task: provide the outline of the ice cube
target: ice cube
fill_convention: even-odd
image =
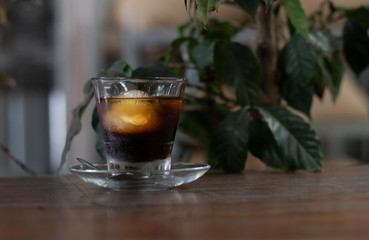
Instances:
[[[153,131],[159,126],[160,122],[160,116],[157,110],[159,106],[157,101],[145,99],[133,99],[130,97],[121,98],[116,100],[112,104],[110,110],[104,115],[103,120],[103,124],[106,129],[117,132],[128,133]]]
[[[130,90],[125,92],[118,94],[120,95],[115,96],[115,98],[142,98],[149,97],[149,94],[143,91],[139,90]]]

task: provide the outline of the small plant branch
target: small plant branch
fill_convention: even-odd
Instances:
[[[231,105],[229,106],[234,106],[238,105],[236,101],[237,100],[231,99],[229,98],[224,95],[222,91],[221,91],[217,94],[217,98],[218,97],[222,100],[229,104]]]
[[[218,118],[216,109],[215,94],[213,90],[213,86],[215,83],[215,78],[214,71],[213,67],[210,66],[205,68],[203,73],[200,77],[200,81],[205,82],[205,89],[207,105],[209,110],[209,112],[213,126],[217,126],[219,121]]]
[[[176,69],[196,69],[194,65],[193,64],[185,63],[187,62],[184,62],[180,63],[170,63],[167,65],[169,68]]]
[[[344,12],[338,12],[336,8],[330,0],[326,0],[320,4],[320,7],[314,12],[310,15],[308,19],[309,19],[310,23],[318,29],[327,28],[328,25],[333,24],[342,20],[346,18],[346,13]]]
[[[221,2],[222,4],[233,5],[238,5],[233,1],[235,0],[222,0]]]
[[[280,96],[276,77],[277,73],[276,66],[276,42],[275,38],[274,25],[275,15],[274,9],[279,4],[275,4],[267,12],[265,3],[261,3],[258,8],[256,13],[255,20],[256,25],[257,29],[255,36],[254,43],[254,50],[259,61],[260,67],[260,78],[262,83],[261,87],[266,96],[268,96],[268,100],[270,105],[278,105],[280,102]]]
[[[220,91],[216,93],[213,93],[219,98],[231,106],[236,106],[237,104],[236,100],[230,98],[224,95],[225,94],[221,91]],[[187,83],[187,87],[192,88],[194,88],[199,90],[205,92],[207,91],[205,87],[191,83]],[[191,97],[196,98],[195,96],[191,96]]]
[[[337,15],[334,17],[327,19],[327,23],[329,24],[331,24],[344,20],[346,18],[346,14],[341,14]]]
[[[2,150],[8,158],[20,167],[21,169],[27,173],[32,176],[37,176],[37,173],[31,169],[29,168],[19,160],[13,155],[10,152],[8,147],[1,143],[0,144],[0,150]]]

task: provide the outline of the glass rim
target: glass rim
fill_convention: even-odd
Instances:
[[[186,78],[174,77],[108,77],[102,76],[104,77],[95,77],[91,78],[91,81],[95,82],[100,81],[108,82],[125,81],[140,81],[145,82],[150,81],[169,82],[174,82],[183,83],[187,82],[187,79]]]

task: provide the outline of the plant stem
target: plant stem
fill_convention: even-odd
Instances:
[[[255,17],[256,31],[254,42],[254,50],[259,61],[260,69],[260,73],[261,87],[264,93],[260,95],[264,97],[260,100],[263,104],[274,105],[280,104],[281,99],[277,83],[276,56],[276,44],[274,28],[274,20],[275,22],[274,9],[278,3],[274,3],[272,7],[267,10],[264,2],[262,2],[257,9]]]
[[[218,124],[218,118],[217,114],[216,107],[214,92],[212,88],[212,84],[213,85],[215,80],[214,69],[212,69],[209,67],[205,68],[204,70],[201,82],[202,81],[206,83],[205,85],[206,99],[209,112],[213,126],[217,126]]]
[[[222,0],[221,3],[222,4],[235,5],[237,4],[233,1],[235,0]]]
[[[223,91],[220,88],[220,91],[216,93],[212,93],[214,94],[221,99],[227,104],[232,105],[230,106],[235,106],[237,105],[237,101],[228,97],[224,95]],[[205,87],[191,83],[187,83],[187,87],[192,88],[194,88],[204,92],[207,92],[207,89]],[[195,98],[194,95],[193,97]]]
[[[6,155],[11,160],[16,164],[24,171],[32,176],[36,176],[37,174],[36,172],[29,168],[19,160],[16,157],[10,153],[9,148],[7,147],[1,143],[0,144],[0,150],[2,150]]]

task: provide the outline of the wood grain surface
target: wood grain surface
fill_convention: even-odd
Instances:
[[[0,178],[0,239],[35,239],[39,240],[78,239],[189,239],[369,239],[369,164],[356,166],[328,168],[319,173],[299,172],[286,174],[272,171],[247,171],[242,174],[224,174],[208,173],[197,181],[172,190],[155,192],[117,192],[87,184],[73,176],[25,178]]]

